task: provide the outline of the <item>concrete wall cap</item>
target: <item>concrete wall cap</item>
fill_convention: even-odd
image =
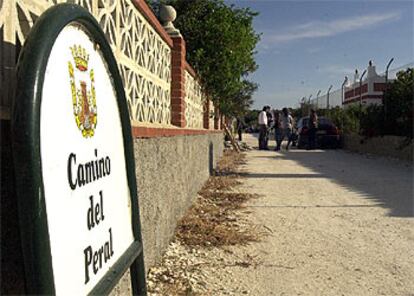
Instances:
[[[173,6],[167,5],[162,4],[160,7],[159,14],[160,20],[162,21],[164,29],[165,29],[170,36],[181,36],[179,30],[174,27],[173,22],[176,18],[176,11]]]

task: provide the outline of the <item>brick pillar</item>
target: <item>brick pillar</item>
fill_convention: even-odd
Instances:
[[[173,43],[171,65],[172,65],[171,88],[171,123],[178,127],[186,127],[185,116],[185,64],[186,60],[185,58],[186,54],[185,41],[181,36],[172,37]]]
[[[208,99],[206,99],[204,108],[203,125],[204,129],[209,129],[210,127],[210,100]]]

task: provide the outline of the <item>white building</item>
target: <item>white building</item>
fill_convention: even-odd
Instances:
[[[375,67],[370,60],[367,70],[367,75],[365,79],[360,83],[359,73],[356,69],[355,73],[353,83],[349,82],[345,87],[344,92],[344,100],[343,105],[346,105],[354,103],[369,104],[382,104],[383,92],[386,86],[385,80],[385,76],[381,76],[376,73]]]

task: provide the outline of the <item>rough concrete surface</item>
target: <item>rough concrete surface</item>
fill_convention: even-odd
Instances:
[[[211,171],[222,154],[223,150],[223,133],[218,133],[205,135],[166,137],[143,139],[136,139],[134,143],[137,182],[144,251],[144,255],[146,270],[158,262],[173,236],[177,221],[197,197],[197,193],[208,178]],[[130,291],[130,280],[129,273],[126,273],[111,295],[128,295]]]
[[[137,182],[139,198],[145,262],[147,267],[153,265],[161,256],[173,235],[178,220],[195,199],[204,182],[208,179],[211,170],[222,154],[223,148],[223,134],[193,136],[182,136],[135,140],[135,155]]]
[[[279,152],[254,150],[247,152],[247,163],[239,168],[242,184],[235,190],[259,194],[259,198],[251,200],[242,211],[249,222],[258,226],[258,231],[268,230],[261,241],[244,246],[234,246],[222,248],[191,248],[171,243],[164,259],[164,264],[186,268],[185,275],[192,284],[192,293],[186,295],[333,295],[361,296],[392,295],[408,296],[414,294],[414,219],[413,192],[413,164],[392,159],[357,154],[339,150],[316,150],[310,151],[293,149]],[[257,147],[257,139],[247,135],[247,143]],[[155,267],[155,272],[161,272],[165,266]],[[171,278],[166,277],[164,282],[170,282]],[[153,296],[162,294],[153,292]]]

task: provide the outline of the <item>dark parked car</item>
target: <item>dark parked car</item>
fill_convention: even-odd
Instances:
[[[336,148],[340,147],[341,140],[340,131],[328,118],[322,116],[318,118],[318,129],[316,135],[316,139],[317,147],[323,148],[327,147]],[[309,120],[309,116],[301,118],[297,123],[298,143],[298,148],[306,148],[308,144]]]

